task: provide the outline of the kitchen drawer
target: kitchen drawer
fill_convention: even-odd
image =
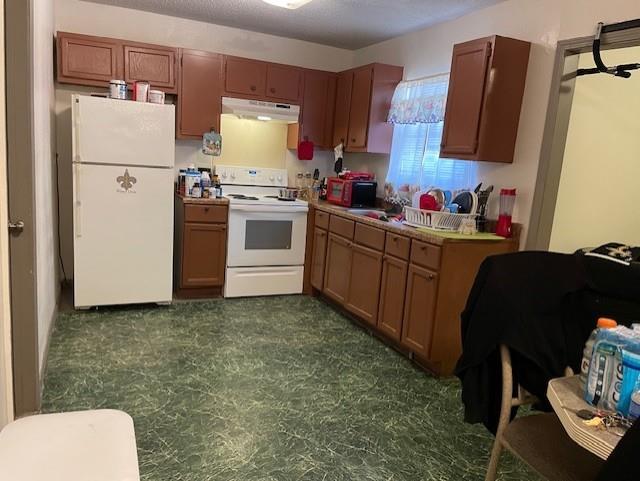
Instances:
[[[315,216],[315,226],[326,230],[329,226],[329,219],[330,215],[328,213],[321,211],[316,211]]]
[[[414,240],[412,240],[411,255],[411,262],[415,264],[435,270],[439,269],[441,253],[441,248],[434,245]]]
[[[185,221],[188,222],[213,223],[227,223],[227,206],[211,205],[185,205]]]
[[[355,222],[335,215],[331,215],[329,225],[329,230],[334,233],[348,239],[353,239]]]
[[[382,252],[384,250],[385,236],[385,231],[362,223],[356,223],[355,228],[355,233],[354,238],[356,243]]]
[[[410,252],[410,240],[403,236],[388,232],[386,234],[386,253],[390,255],[394,256],[398,258],[408,260]]]

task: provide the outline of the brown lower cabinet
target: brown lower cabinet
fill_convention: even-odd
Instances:
[[[397,342],[401,341],[404,310],[405,295],[407,276],[408,262],[389,255],[385,255],[383,261],[382,278],[380,292],[380,300],[377,326],[384,333]]]
[[[352,246],[348,293],[346,299],[345,308],[359,317],[370,325],[375,326],[377,322],[379,294],[380,292],[380,283],[382,272],[382,261],[383,253],[354,243]]]
[[[434,315],[437,299],[437,289],[438,285],[437,274],[426,269],[410,264],[408,268],[401,343],[415,353],[425,358],[429,358],[434,320]]]
[[[414,230],[404,235],[380,222],[378,227],[368,220],[362,222],[332,207],[313,207],[310,214],[315,221],[310,223],[310,237],[313,241],[308,270],[309,282],[317,294],[321,294],[342,307],[401,351],[412,355],[421,366],[438,375],[448,375],[452,373],[461,351],[460,316],[479,267],[483,260],[490,255],[512,252],[518,249],[518,238],[501,241],[455,240],[421,237],[416,240]]]
[[[311,263],[311,275],[310,282],[313,287],[319,290],[323,288],[326,255],[327,243],[327,232],[324,230],[316,227],[314,230],[313,246],[313,251]]]
[[[340,236],[330,233],[328,236],[324,277],[323,292],[332,299],[340,303],[345,303],[347,298],[349,287],[350,278],[348,268],[351,264],[352,250],[352,242]]]
[[[224,282],[224,270],[226,243],[226,225],[190,223],[184,223],[184,240],[183,261],[181,276],[181,288],[222,286]]]
[[[226,260],[227,226],[228,206],[219,204],[192,203],[187,199],[177,196],[175,204],[174,278],[174,287],[178,297],[209,297],[221,295],[224,282]]]

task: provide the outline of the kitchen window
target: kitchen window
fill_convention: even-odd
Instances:
[[[474,162],[453,159],[439,158],[449,76],[445,74],[411,81],[404,81],[399,84],[394,94],[388,120],[394,127],[389,170],[387,176],[387,182],[397,189],[404,185],[422,188],[436,186],[445,189],[453,190],[472,187],[476,182],[476,166]]]

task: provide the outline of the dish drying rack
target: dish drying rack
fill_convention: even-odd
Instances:
[[[405,224],[415,227],[423,227],[440,230],[449,231],[458,231],[463,220],[466,219],[476,219],[477,214],[456,214],[440,211],[424,210],[407,206],[405,206]]]

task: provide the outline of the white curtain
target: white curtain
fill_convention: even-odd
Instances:
[[[389,170],[387,176],[387,181],[396,189],[404,185],[426,188],[434,186],[445,189],[452,190],[474,187],[476,182],[476,162],[439,158],[443,126],[444,113],[449,76],[447,74],[414,81],[406,81],[399,84],[394,95],[388,121],[394,124],[394,129]]]

